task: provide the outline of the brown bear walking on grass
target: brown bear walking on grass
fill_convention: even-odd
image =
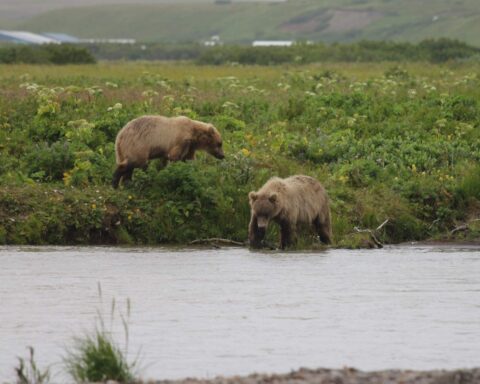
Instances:
[[[295,239],[297,225],[305,224],[313,227],[323,243],[330,244],[332,239],[331,221],[328,196],[322,184],[312,177],[301,175],[296,175],[284,179],[273,177],[257,192],[249,192],[249,199],[251,210],[251,220],[249,226],[249,242],[252,247],[260,247],[265,236],[268,225],[271,220],[280,224],[281,234],[280,245],[282,249],[292,244]]]
[[[113,175],[112,186],[117,189],[121,179],[125,182],[131,179],[134,168],[146,168],[148,160],[159,158],[170,161],[182,161],[194,159],[195,151],[202,150],[219,159],[224,159],[221,136],[213,125],[191,119],[183,116],[171,118],[151,115],[139,117],[126,124],[117,135],[115,145],[117,167]]]

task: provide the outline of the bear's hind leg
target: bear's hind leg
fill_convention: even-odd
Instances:
[[[126,171],[126,166],[121,165],[123,166],[118,166],[113,175],[112,182],[112,187],[115,189],[117,189],[120,183],[120,181],[124,175]]]
[[[314,226],[317,233],[321,241],[325,244],[331,244],[332,240],[331,237],[332,237],[331,233],[330,222],[326,220],[325,221],[327,222],[322,222],[318,216],[314,221]]]
[[[125,172],[122,178],[122,181],[124,185],[128,184],[131,180],[133,175],[134,168],[132,167]]]
[[[115,189],[117,189],[119,185],[120,180],[123,173],[121,169],[119,168],[117,168],[114,173],[113,175],[112,182],[112,187]]]
[[[129,163],[126,165],[122,165],[118,166],[113,175],[112,182],[112,188],[117,189],[122,178],[123,182],[130,180],[133,172],[134,166],[133,164]]]

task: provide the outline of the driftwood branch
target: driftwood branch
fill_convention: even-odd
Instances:
[[[474,219],[470,220],[466,223],[460,225],[456,227],[452,230],[450,231],[450,235],[453,235],[458,232],[471,230],[470,229],[469,224],[480,221],[480,219]]]
[[[368,233],[370,236],[374,244],[379,248],[383,248],[383,244],[379,241],[372,230],[368,229],[361,229],[357,227],[354,227],[355,232],[360,233]]]
[[[383,228],[389,221],[388,217],[384,222],[375,229],[375,233],[376,232]]]
[[[209,244],[214,246],[220,244],[235,246],[245,246],[246,244],[247,243],[235,241],[230,239],[218,238],[206,238],[204,239],[198,239],[194,240],[189,243],[190,245],[201,244]]]
[[[469,225],[467,224],[463,224],[459,226],[450,231],[450,235],[454,235],[456,233],[461,231],[465,231],[469,230]]]
[[[370,236],[373,243],[379,248],[383,248],[383,243],[381,243],[378,239],[376,235],[376,231],[377,232],[383,228],[389,221],[388,217],[387,219],[374,230],[368,229],[362,229],[358,227],[354,227],[355,232],[360,233],[368,233]]]

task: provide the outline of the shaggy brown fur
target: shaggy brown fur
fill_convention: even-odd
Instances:
[[[121,178],[124,182],[131,179],[134,168],[146,168],[149,159],[160,158],[171,161],[182,161],[194,159],[195,151],[202,150],[219,159],[224,159],[221,136],[213,125],[187,118],[183,116],[171,118],[151,115],[139,117],[126,124],[118,133],[115,144],[117,167],[112,182],[113,187],[117,188]]]
[[[249,239],[251,247],[260,247],[264,238],[269,222],[274,221],[280,225],[281,233],[280,245],[282,249],[293,243],[295,239],[296,228],[300,224],[305,224],[313,226],[321,241],[327,244],[331,243],[332,237],[329,201],[326,191],[319,181],[311,177],[302,175],[296,175],[284,179],[273,177],[257,192],[249,192],[249,199],[251,210],[251,220],[249,226]]]

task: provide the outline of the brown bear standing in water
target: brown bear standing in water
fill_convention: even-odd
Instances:
[[[290,245],[294,241],[297,225],[302,224],[313,226],[321,241],[327,244],[331,243],[332,237],[329,201],[326,191],[319,181],[311,177],[302,175],[296,175],[284,179],[273,177],[257,192],[249,192],[249,199],[251,210],[251,220],[249,226],[249,242],[252,247],[260,247],[265,235],[269,222],[273,220],[280,225],[281,233],[281,240],[280,245],[282,249]]]
[[[146,168],[148,160],[158,158],[173,161],[182,161],[194,159],[195,151],[203,150],[219,159],[224,159],[221,136],[213,125],[191,119],[183,116],[171,118],[151,115],[139,117],[126,124],[117,135],[115,144],[117,168],[113,175],[112,186],[117,189],[121,178],[124,182],[131,179],[134,168]]]

